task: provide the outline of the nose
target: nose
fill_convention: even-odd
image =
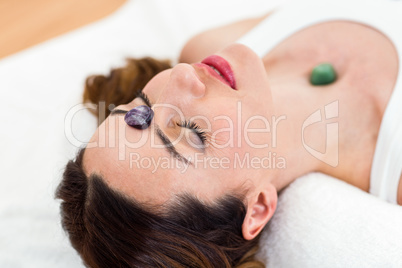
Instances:
[[[183,103],[191,103],[191,100],[201,98],[205,95],[205,85],[200,80],[195,70],[192,66],[188,64],[180,63],[175,66],[172,70],[168,82],[163,91],[164,98],[170,99],[174,99]]]

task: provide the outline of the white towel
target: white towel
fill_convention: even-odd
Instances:
[[[301,268],[328,267],[388,267],[402,267],[402,207],[384,201],[344,182],[319,173],[313,173],[298,179],[283,191],[279,197],[278,208],[262,237],[259,257],[267,263],[267,267],[296,267]]]

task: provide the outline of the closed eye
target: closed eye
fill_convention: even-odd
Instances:
[[[164,144],[167,151],[167,152],[180,161],[184,162],[186,164],[192,164],[192,162],[179,153],[173,145],[169,138],[164,134],[157,124],[155,124],[155,128],[154,128],[157,135],[161,140]],[[141,98],[144,103],[148,106],[151,107],[152,105],[149,99],[145,93],[141,92],[136,96],[140,98]],[[112,110],[110,115],[125,114],[128,112],[127,110],[115,109],[113,110]]]
[[[203,145],[205,146],[206,140],[206,132],[200,128],[200,126],[196,124],[197,123],[190,121],[186,120],[176,124],[181,127],[183,127],[189,129],[195,133],[198,137]]]
[[[201,129],[199,125],[193,122],[186,120],[176,124],[179,126],[192,130],[198,137],[203,145],[205,145],[206,141],[206,132]],[[137,98],[138,97],[141,98],[147,106],[152,107],[152,104],[147,95],[142,91],[138,94]]]

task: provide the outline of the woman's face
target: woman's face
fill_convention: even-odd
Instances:
[[[187,192],[205,200],[211,200],[239,186],[246,186],[255,179],[269,176],[269,169],[261,167],[265,163],[257,163],[267,157],[271,144],[270,124],[273,113],[271,95],[263,63],[254,52],[242,45],[234,44],[215,54],[220,57],[206,63],[213,65],[217,63],[225,74],[226,80],[219,77],[213,69],[205,64],[180,64],[155,76],[143,89],[143,93],[148,97],[154,111],[154,117],[148,129],[139,130],[126,125],[123,114],[115,114],[108,117],[97,130],[88,145],[84,155],[84,169],[88,175],[94,173],[100,174],[110,186],[140,201],[162,203],[177,194]],[[136,98],[130,103],[116,107],[116,109],[128,111],[140,105],[147,105],[143,98]],[[233,71],[234,81],[226,79]],[[225,67],[225,61],[230,67],[231,71]]]

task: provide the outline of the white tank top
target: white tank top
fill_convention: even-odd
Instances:
[[[400,66],[402,51],[402,2],[388,0],[379,2],[369,1],[352,1],[344,2],[334,1],[330,2],[320,1],[309,2],[303,1],[287,4],[279,8],[239,40],[238,42],[251,48],[262,58],[272,49],[289,36],[307,27],[320,23],[331,21],[350,21],[367,25],[381,32],[391,40],[396,48]],[[370,180],[370,193],[392,203],[397,203],[397,193],[402,167],[402,83],[401,79],[402,71],[399,66],[395,87],[387,106],[381,123],[372,166]]]

